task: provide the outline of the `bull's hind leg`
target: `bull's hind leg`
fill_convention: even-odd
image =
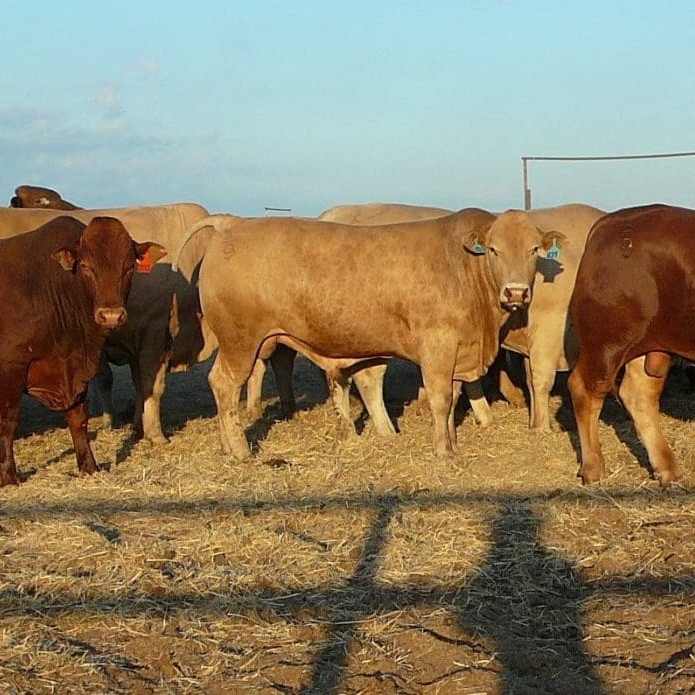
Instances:
[[[266,363],[263,359],[257,358],[246,385],[247,389],[246,394],[246,414],[249,422],[253,422],[262,416],[262,387],[263,381],[266,371]]]
[[[281,409],[285,418],[289,419],[296,410],[293,386],[293,368],[296,355],[296,351],[282,344],[278,344],[270,355],[269,359],[275,378]],[[262,416],[262,382],[267,368],[266,361],[259,358],[256,362],[251,375],[247,383],[247,415],[250,422]]]
[[[524,395],[523,390],[514,383],[510,375],[511,363],[507,363],[508,360],[512,360],[518,358],[519,356],[506,350],[501,350],[493,365],[490,370],[493,380],[496,374],[499,392],[510,405],[516,408],[522,408],[526,407],[526,401]]]
[[[91,382],[96,390],[102,407],[102,424],[105,429],[111,429],[118,426],[118,419],[113,402],[113,386],[114,382],[113,373],[109,364],[103,352],[99,366],[99,370]]]
[[[450,409],[448,420],[448,427],[449,435],[454,451],[456,451],[457,437],[455,423],[455,412],[456,406],[460,397],[463,385],[463,382],[456,380],[452,381],[452,405]],[[488,403],[483,395],[483,399],[485,402],[486,407]]]
[[[626,364],[626,371],[619,390],[619,396],[633,420],[638,435],[647,450],[650,464],[661,485],[666,487],[677,478],[677,467],[674,456],[663,435],[660,425],[659,401],[665,385],[670,359],[669,355],[664,355],[665,369],[662,376],[650,376],[645,370],[645,357],[638,358]]]
[[[328,382],[328,386],[334,408],[339,417],[340,436],[348,437],[356,434],[354,422],[350,413],[350,400],[349,395],[351,383],[350,375],[340,368],[334,368],[326,371]]]
[[[89,444],[88,437],[88,412],[86,403],[83,399],[71,408],[65,411],[65,416],[73,442],[78,468],[82,473],[93,474],[99,470]]]
[[[164,434],[161,421],[161,401],[164,393],[169,363],[168,356],[157,365],[153,376],[147,378],[146,386],[150,391],[150,395],[144,398],[143,403],[142,424],[144,437],[154,443],[163,444],[168,442],[167,438]]]
[[[284,416],[287,418],[291,417],[296,410],[296,404],[294,396],[293,381],[293,372],[294,364],[297,353],[295,350],[283,344],[278,344],[276,348],[270,357],[270,363],[275,376],[277,390]]]
[[[383,364],[358,370],[353,373],[353,378],[357,388],[371,418],[376,432],[380,435],[389,436],[396,433],[395,429],[386,409],[383,394],[383,384],[387,365]]]
[[[224,452],[231,455],[240,460],[247,458],[251,453],[240,418],[239,403],[242,387],[251,374],[254,365],[255,355],[249,352],[248,358],[244,359],[240,350],[232,358],[220,348],[208,378],[217,405],[222,447]]]
[[[579,434],[582,463],[578,474],[585,484],[596,482],[605,474],[605,463],[600,447],[598,428],[599,416],[606,396],[614,379],[588,379],[585,372],[589,370],[588,360],[580,358],[570,377],[568,383]]]

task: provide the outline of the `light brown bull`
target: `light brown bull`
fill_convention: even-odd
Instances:
[[[467,209],[446,217],[414,223],[360,228],[305,219],[269,218],[246,220],[229,216],[211,216],[208,223],[217,230],[207,245],[200,272],[199,289],[205,321],[219,342],[219,352],[209,378],[218,405],[223,449],[241,459],[250,454],[239,416],[239,395],[258,358],[267,356],[278,343],[297,349],[329,373],[334,383],[334,398],[338,404],[344,397],[345,371],[365,360],[401,357],[420,364],[433,415],[435,452],[442,455],[456,450],[452,405],[463,383],[476,381],[489,367],[499,348],[499,330],[511,311],[526,307],[531,300],[538,251],[566,241],[561,233],[551,235],[527,228],[517,235],[502,229],[491,231],[495,216],[479,209]]]

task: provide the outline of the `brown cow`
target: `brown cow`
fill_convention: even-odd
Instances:
[[[208,244],[200,271],[199,287],[204,319],[219,341],[219,352],[209,378],[218,405],[223,449],[240,459],[250,454],[238,412],[240,392],[258,357],[264,358],[280,342],[301,352],[332,375],[336,405],[344,398],[345,372],[363,360],[398,356],[420,364],[433,412],[435,452],[442,455],[455,451],[452,399],[460,393],[461,381],[474,381],[484,374],[498,351],[500,327],[511,311],[526,306],[531,299],[537,253],[541,247],[565,243],[561,234],[545,235],[534,229],[517,235],[489,234],[495,216],[479,209],[467,209],[443,218],[399,225],[359,227],[295,218],[265,218],[246,220],[218,215],[207,218],[217,230]]]
[[[53,189],[28,185],[20,185],[15,190],[15,195],[10,202],[11,207],[20,208],[44,208],[68,211],[82,209],[67,201],[63,200],[61,195]]]
[[[24,390],[52,409],[64,411],[73,441],[79,471],[92,474],[98,469],[88,442],[85,398],[88,382],[96,372],[107,333],[126,322],[127,314],[124,305],[136,265],[147,267],[166,251],[158,244],[134,242],[120,222],[108,217],[95,217],[87,226],[69,217],[59,217],[36,230],[13,238],[0,240],[0,256],[3,260],[3,271],[0,275],[0,295],[4,298],[0,328],[0,486],[19,483],[14,460],[12,443],[19,420],[21,396]]]
[[[150,275],[137,275],[127,304],[129,323],[110,334],[104,350],[109,361],[130,366],[136,391],[135,432],[151,441],[161,443],[166,441],[161,425],[160,408],[167,371],[186,369],[200,359],[205,359],[210,353],[205,347],[199,319],[197,291],[178,273],[172,272],[170,264],[161,262]],[[154,240],[169,249],[176,248],[184,231],[197,220],[207,216],[207,211],[199,205],[187,203],[169,205],[95,210],[76,210],[70,215],[86,223],[95,216],[106,215],[119,219],[137,241]],[[22,209],[0,208],[0,238],[26,232],[63,213],[49,209]],[[97,383],[105,412],[105,419],[108,425],[113,417],[113,407],[110,395],[110,371],[106,365],[100,371]],[[192,240],[191,250],[196,251],[198,240]]]
[[[659,427],[659,402],[673,354],[695,361],[695,324],[692,316],[693,278],[695,274],[695,211],[663,205],[651,205],[620,210],[605,216],[594,225],[580,265],[570,307],[571,322],[578,341],[579,358],[569,380],[569,385],[581,443],[582,462],[579,474],[584,483],[596,482],[604,475],[605,467],[599,441],[598,420],[606,395],[613,388],[621,367],[627,367],[618,393],[634,422],[638,435],[646,448],[653,473],[665,488],[677,477],[676,461]]]

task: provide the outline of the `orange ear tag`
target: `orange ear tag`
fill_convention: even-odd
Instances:
[[[154,265],[149,249],[145,254],[142,259],[137,262],[137,273],[150,273]]]

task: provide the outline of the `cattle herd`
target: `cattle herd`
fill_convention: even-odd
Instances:
[[[550,430],[549,394],[557,371],[572,370],[568,383],[578,427],[582,461],[579,474],[585,483],[598,481],[605,473],[598,435],[598,420],[606,394],[615,388],[647,451],[654,476],[666,487],[678,476],[675,460],[659,426],[659,402],[674,355],[695,360],[695,210],[653,204],[609,213],[579,203],[532,211],[510,210],[499,214],[472,207],[455,212],[439,208],[378,204],[334,207],[315,218],[245,218],[227,214],[212,215],[196,204],[90,210],[80,209],[50,189],[19,185],[9,208],[0,208],[0,241],[5,270],[0,277],[5,306],[0,331],[0,486],[19,483],[12,447],[23,391],[65,414],[81,472],[98,470],[88,443],[86,397],[92,379],[101,398],[107,425],[114,422],[110,363],[129,364],[136,391],[135,430],[142,437],[163,444],[160,403],[168,371],[184,369],[218,351],[208,379],[216,400],[223,451],[240,460],[251,454],[239,406],[242,388],[247,385],[247,417],[261,416],[260,384],[268,361],[274,370],[282,407],[289,415],[293,411],[292,368],[297,351],[324,370],[335,410],[348,427],[354,427],[349,410],[349,387],[354,381],[378,434],[396,433],[384,403],[383,378],[389,358],[413,360],[422,370],[423,392],[432,414],[435,453],[444,456],[457,452],[454,406],[464,388],[476,420],[485,427],[493,419],[480,382],[502,348],[523,355],[528,387],[531,427]],[[502,369],[499,389],[510,402],[523,402],[523,395]]]

